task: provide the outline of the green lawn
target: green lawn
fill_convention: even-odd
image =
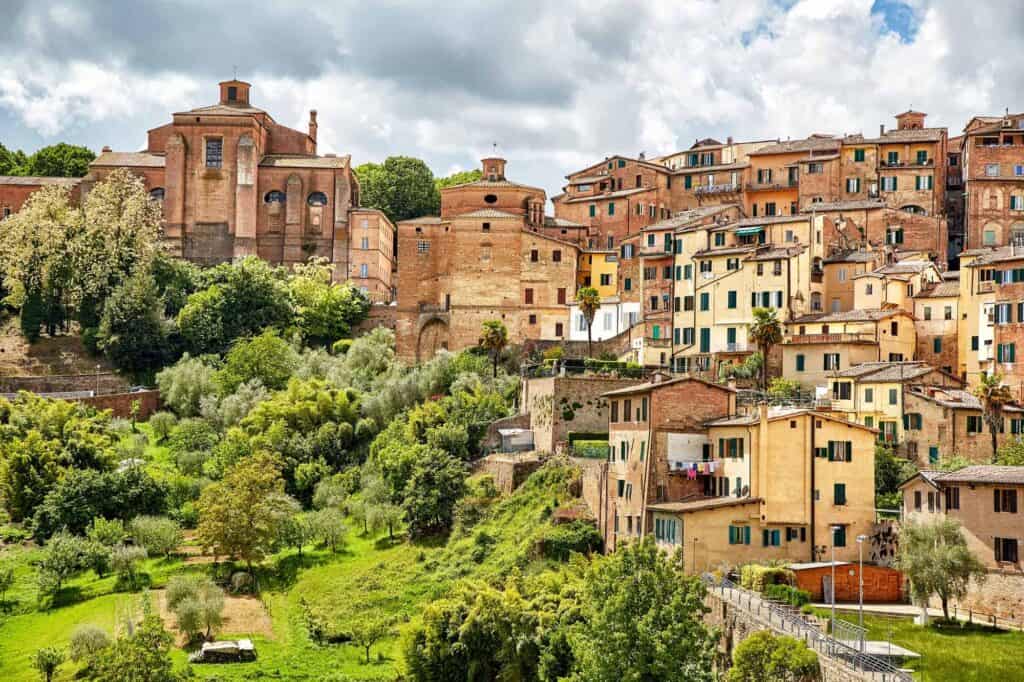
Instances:
[[[1021,655],[1024,650],[1024,633],[993,630],[975,625],[952,626],[932,624],[926,628],[914,624],[912,619],[907,617],[891,617],[865,614],[865,624],[868,629],[868,637],[873,640],[887,640],[921,654],[922,659],[906,664],[917,672],[917,679],[929,682],[998,682],[1024,679],[1021,664]],[[840,618],[856,623],[856,613],[843,613]],[[827,618],[828,610],[819,610],[819,614]]]
[[[546,526],[551,510],[567,498],[565,472],[557,469],[532,478],[514,495],[497,502],[471,531],[453,534],[449,539],[410,544],[403,536],[391,542],[385,533],[364,536],[357,527],[351,530],[345,548],[334,554],[322,549],[305,552],[301,560],[293,549],[267,559],[261,577],[262,596],[272,620],[273,637],[254,636],[259,659],[251,664],[191,666],[192,675],[201,680],[285,679],[290,680],[390,680],[402,673],[401,650],[403,636],[428,602],[445,595],[458,579],[469,577],[500,581],[514,569],[529,573],[542,570],[550,564],[534,555],[533,548],[537,532]],[[11,614],[0,627],[0,680],[37,680],[29,658],[41,646],[66,644],[73,629],[80,623],[96,623],[109,631],[136,595],[113,593],[116,581],[110,576],[99,581],[91,571],[69,583],[56,607],[43,611],[36,610],[34,576],[30,562],[38,549],[8,548],[19,567],[19,583],[7,600],[13,602]],[[373,647],[371,663],[365,664],[362,650],[346,644],[318,646],[307,636],[302,601],[326,622],[330,633],[345,633],[350,624],[369,615],[393,620],[394,634]],[[163,586],[171,574],[186,570],[182,562],[151,559],[145,564],[150,583],[155,587]],[[62,668],[59,680],[71,680],[76,667],[69,663]],[[175,663],[185,667],[187,652],[175,650]],[[221,638],[250,635],[229,631],[218,634]]]

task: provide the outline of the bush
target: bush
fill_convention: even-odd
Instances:
[[[352,339],[340,339],[332,344],[331,351],[333,355],[346,355],[352,345],[353,341]]]
[[[119,519],[108,520],[101,517],[96,517],[86,532],[88,538],[106,547],[113,547],[123,542],[126,534],[123,521]]]
[[[151,415],[148,422],[158,443],[165,440],[171,433],[177,423],[177,419],[173,413],[164,411],[160,411]]]
[[[795,578],[793,572],[782,567],[767,566],[756,564],[747,564],[741,568],[741,587],[763,593],[767,586],[775,584],[791,584]]]
[[[76,627],[70,638],[69,653],[71,660],[78,662],[84,661],[88,663],[97,653],[109,646],[110,638],[104,629],[96,625],[90,624],[83,624]]]
[[[535,545],[539,554],[546,558],[559,561],[567,561],[572,552],[588,555],[602,548],[602,537],[595,527],[590,523],[579,520],[570,523],[544,529],[539,536]]]
[[[177,576],[169,581],[165,597],[167,608],[175,614],[179,629],[187,635],[190,640],[196,639],[204,630],[207,637],[212,634],[212,630],[221,624],[224,605],[224,591],[207,577]]]
[[[181,421],[170,436],[168,446],[172,454],[177,455],[188,452],[208,452],[218,443],[218,435],[213,426],[203,419],[189,418]]]
[[[176,364],[159,372],[156,377],[162,401],[178,415],[182,417],[198,416],[201,398],[216,393],[214,381],[215,369],[199,358],[194,358],[186,354]]]
[[[801,607],[810,603],[811,597],[810,592],[789,585],[777,584],[772,584],[767,586],[764,592],[765,596],[769,599],[782,602],[794,607]]]
[[[561,346],[553,346],[548,348],[544,351],[542,356],[544,360],[559,360],[563,358],[564,354],[564,348]]]
[[[111,555],[111,565],[118,578],[118,582],[130,589],[135,589],[138,583],[138,564],[147,558],[147,551],[142,547],[131,545],[123,545],[114,549]]]
[[[820,669],[817,655],[804,641],[788,636],[776,636],[768,631],[760,631],[753,634],[738,645],[733,652],[733,665],[726,678],[730,682],[760,682],[764,680],[792,680],[796,682],[807,682],[820,679]]]
[[[168,556],[179,547],[182,541],[181,527],[173,520],[165,517],[139,516],[132,520],[130,527],[135,542],[145,548],[150,555],[157,556]]]

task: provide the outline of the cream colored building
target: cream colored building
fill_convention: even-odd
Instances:
[[[934,263],[926,260],[902,260],[854,277],[854,295],[853,308],[865,310],[895,307],[909,312],[913,310],[913,296],[929,287],[942,281],[942,275]]]
[[[784,377],[798,381],[805,388],[827,386],[830,378],[844,369],[868,362],[899,362],[914,359],[916,336],[913,317],[907,312],[895,308],[887,310],[854,310],[841,313],[818,313],[801,316],[786,325],[782,348],[782,371]]]
[[[693,573],[751,562],[771,560],[814,561],[830,556],[834,545],[836,559],[849,560],[857,558],[856,535],[870,533],[874,519],[874,429],[809,410],[762,407],[755,414],[717,420],[708,424],[709,462],[715,465],[714,475],[705,478],[705,497],[698,499],[649,505],[657,544],[670,551],[682,546],[686,570]]]

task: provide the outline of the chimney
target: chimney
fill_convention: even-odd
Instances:
[[[318,128],[317,119],[317,111],[314,109],[309,111],[309,125],[308,123],[309,136],[315,144],[317,140],[317,132]]]
[[[481,160],[482,166],[483,178],[492,181],[505,181],[505,170],[506,160],[498,157],[488,157]]]
[[[879,129],[880,130],[879,135],[882,136],[885,134],[885,127],[884,123],[881,123]]]
[[[112,152],[112,148],[108,145],[104,145],[101,151],[101,152],[105,153],[110,152]]]
[[[728,136],[727,139],[727,143],[728,145],[732,145],[733,143],[733,138],[732,136]]]

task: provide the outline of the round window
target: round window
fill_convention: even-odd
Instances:
[[[308,196],[307,201],[308,205],[313,206],[326,206],[328,202],[326,194],[322,192],[313,192]]]
[[[265,194],[265,203],[281,203],[285,202],[286,198],[286,194],[282,191],[278,190],[271,190]]]
[[[484,197],[484,201],[489,204],[493,204],[497,202],[497,196],[493,194],[489,194]]]

